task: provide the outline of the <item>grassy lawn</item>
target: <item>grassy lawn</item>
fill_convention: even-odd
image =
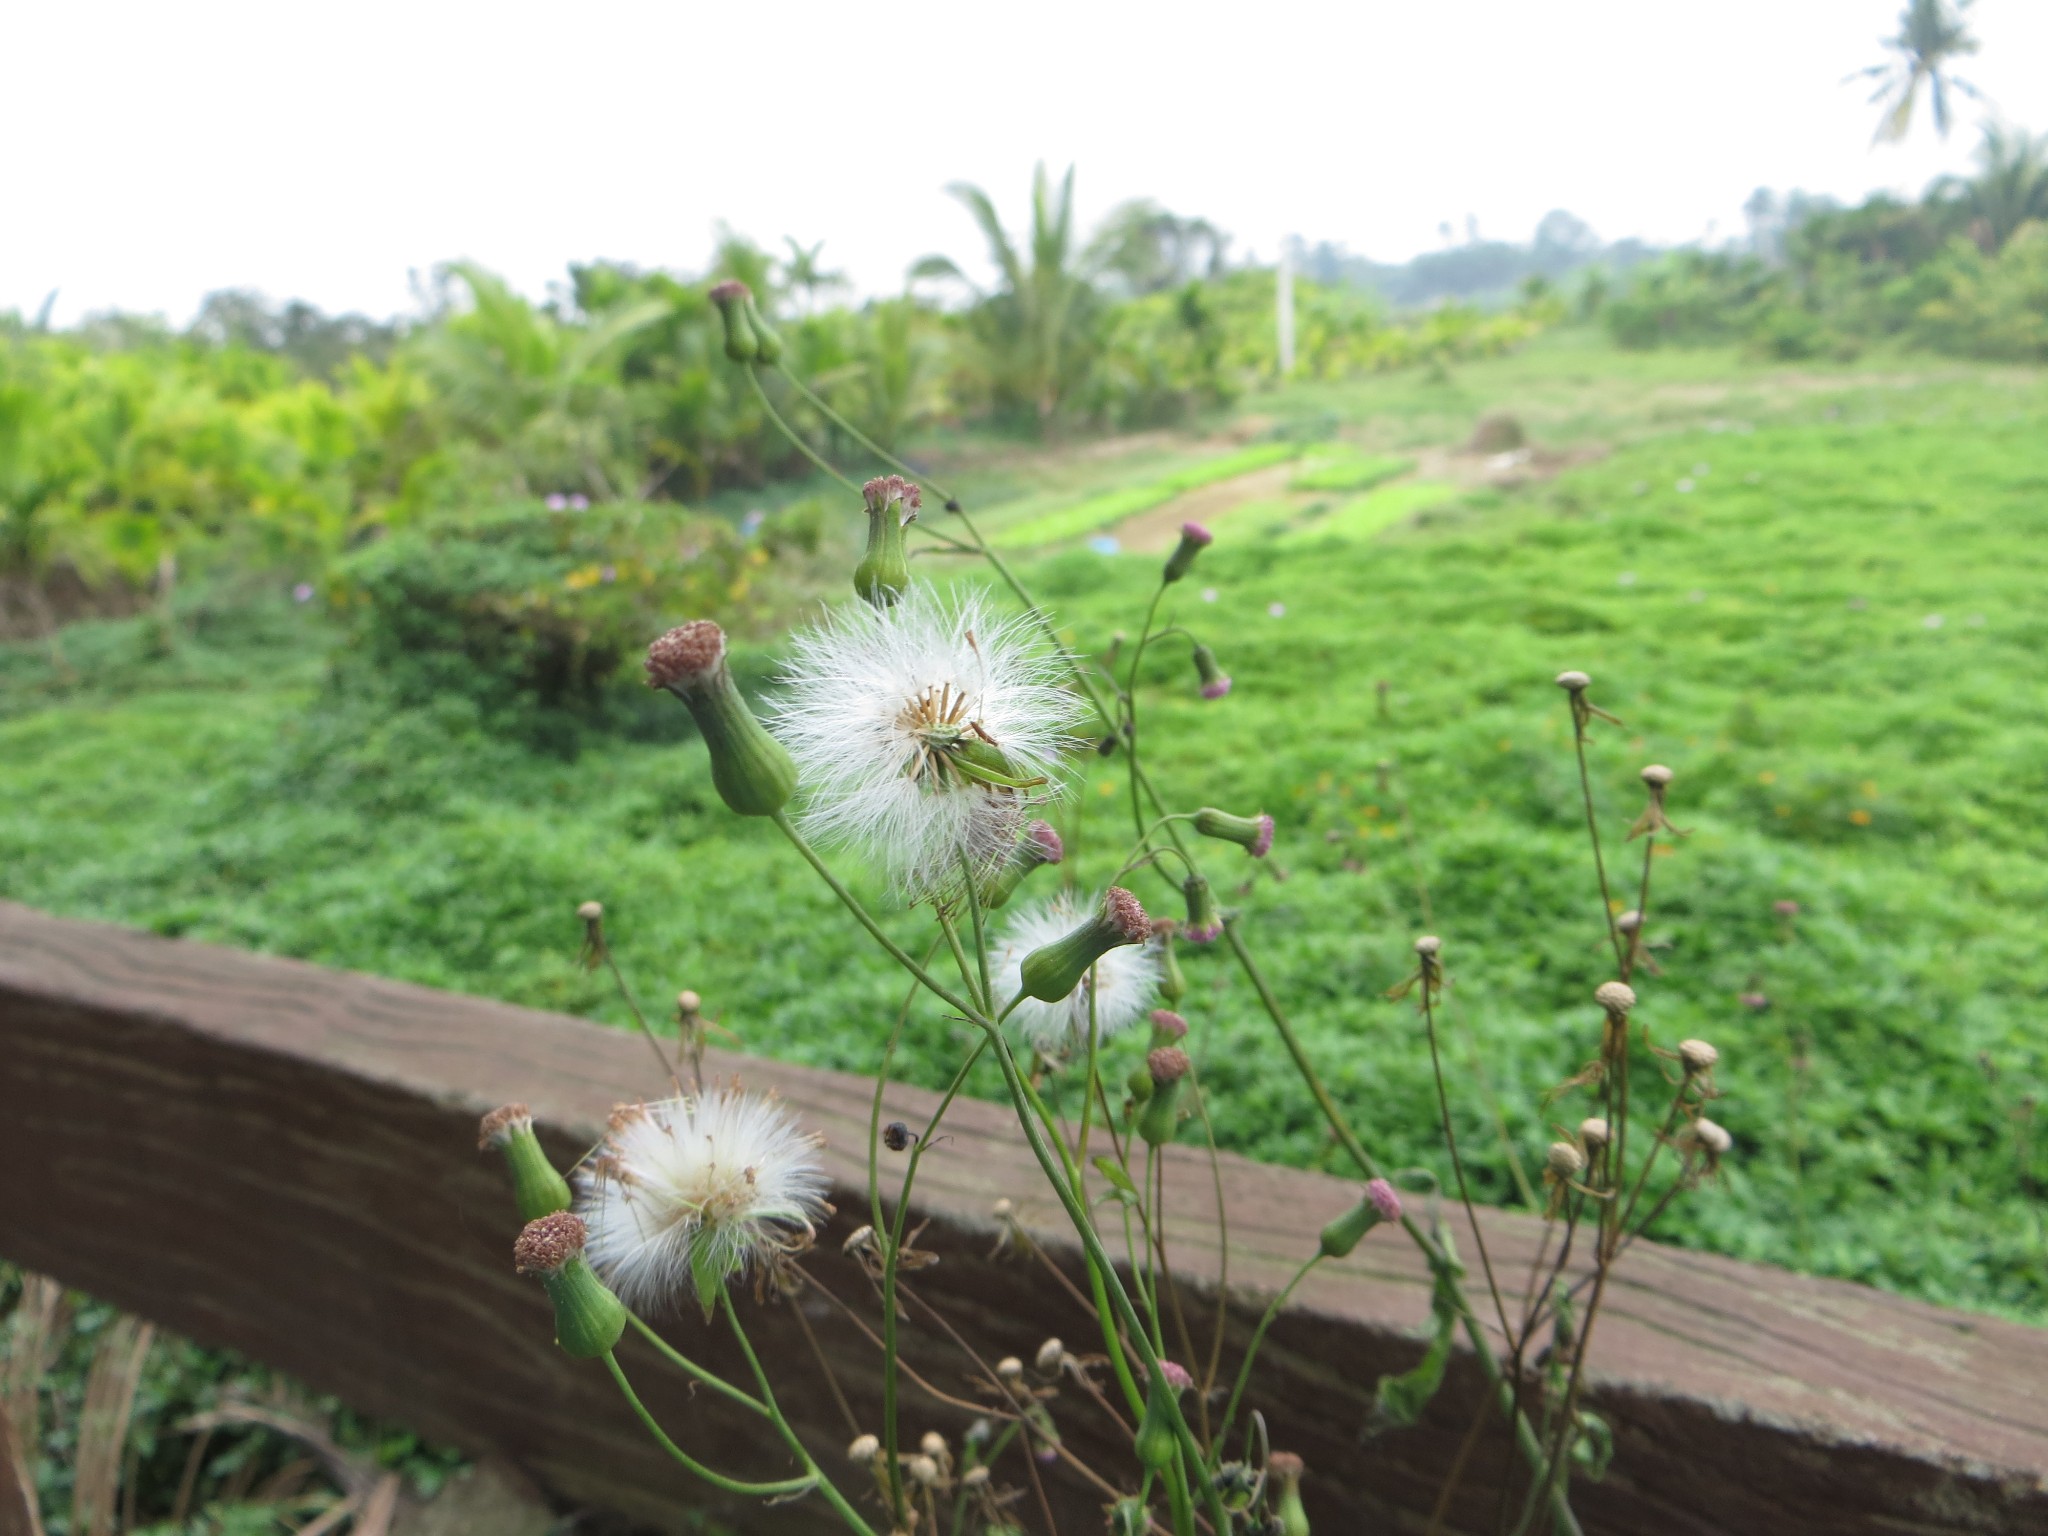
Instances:
[[[1173,799],[1276,814],[1283,881],[1253,864],[1226,893],[1358,1127],[1396,1165],[1441,1165],[1425,1049],[1411,1005],[1385,1000],[1424,925],[1445,937],[1460,1129],[1489,1199],[1515,1200],[1492,1108],[1524,1162],[1584,1110],[1542,1098],[1596,1049],[1592,987],[1610,973],[1557,670],[1582,667],[1624,727],[1598,737],[1593,772],[1612,851],[1641,806],[1640,765],[1674,766],[1673,818],[1692,835],[1653,868],[1658,965],[1640,1014],[1661,1041],[1715,1040],[1737,1153],[1720,1185],[1673,1208],[1661,1237],[2037,1320],[2048,1318],[2048,1140],[2038,1105],[2048,1057],[2048,723],[2040,661],[2048,646],[2048,384],[2041,375],[1902,360],[1767,369],[1714,353],[1624,355],[1571,335],[1452,374],[1301,387],[1246,403],[1264,424],[1405,458],[1460,442],[1481,410],[1514,409],[1538,443],[1593,459],[1521,490],[1464,489],[1419,469],[1305,516],[1257,502],[1215,520],[1217,543],[1167,607],[1217,649],[1237,688],[1217,704],[1199,701],[1181,639],[1151,653],[1140,707],[1157,776]],[[871,1071],[903,994],[770,831],[725,814],[680,711],[567,755],[532,752],[460,700],[390,711],[327,686],[328,622],[289,607],[228,612],[155,657],[138,625],[81,626],[65,636],[66,684],[41,648],[0,652],[0,894],[38,905],[616,1020],[624,1014],[577,960],[577,901],[603,899],[622,961],[646,997],[694,986],[754,1052]],[[1327,1155],[1319,1125],[1235,968],[1203,952],[1187,957],[1194,1045],[1224,1140],[1256,1156],[1313,1164]],[[1196,436],[1051,454],[1041,474],[1009,454],[959,473],[997,527],[1090,534],[1113,519],[1070,509],[1180,475],[1226,449]],[[1033,558],[1025,571],[1088,649],[1137,626],[1158,558],[1076,549]],[[1130,830],[1119,764],[1091,758],[1061,816],[1084,881],[1114,868]],[[960,1044],[931,1009],[915,1016],[904,1072],[941,1082]]]

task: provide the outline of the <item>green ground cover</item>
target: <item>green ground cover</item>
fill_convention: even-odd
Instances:
[[[1148,660],[1143,712],[1160,781],[1173,798],[1276,814],[1283,881],[1247,861],[1228,890],[1355,1123],[1397,1164],[1440,1165],[1424,1048],[1411,1006],[1384,1000],[1425,923],[1446,938],[1461,1132],[1488,1198],[1515,1200],[1488,1096],[1526,1161],[1579,1109],[1540,1101],[1597,1043],[1590,989],[1608,973],[1556,670],[1583,667],[1627,729],[1603,732],[1593,761],[1605,822],[1617,839],[1641,805],[1635,770],[1653,759],[1677,768],[1673,816],[1693,834],[1655,869],[1661,976],[1645,980],[1643,1016],[1664,1043],[1699,1034],[1719,1043],[1737,1155],[1719,1187],[1673,1209],[1662,1237],[2038,1320],[2048,1317],[2048,1148],[2038,1130],[2048,995],[2048,732],[2038,662],[2048,637],[2048,389],[2039,375],[1876,360],[1824,373],[1746,367],[1721,354],[1616,355],[1569,337],[1452,375],[1305,388],[1257,404],[1285,430],[1319,424],[1375,453],[1459,441],[1480,409],[1516,408],[1541,443],[1613,443],[1613,454],[1544,485],[1363,514],[1391,485],[1277,538],[1251,538],[1226,515],[1195,579],[1174,590],[1171,618],[1208,638],[1237,682],[1227,700],[1200,702],[1179,640]],[[453,697],[397,708],[330,682],[331,628],[311,604],[192,615],[175,650],[155,654],[145,624],[68,630],[61,671],[43,648],[0,651],[0,894],[39,905],[621,1021],[605,986],[577,966],[576,901],[605,900],[617,951],[646,996],[694,986],[753,1052],[872,1070],[902,992],[770,831],[724,813],[680,714],[540,754],[474,702]],[[1327,1154],[1320,1127],[1239,975],[1218,955],[1189,956],[1194,1041],[1223,1139],[1256,1156],[1314,1164]],[[1032,562],[1027,571],[1085,648],[1133,626],[1158,561],[1078,550]],[[1079,879],[1099,879],[1129,836],[1119,765],[1091,758],[1063,815]],[[917,1016],[901,1063],[910,1077],[940,1080],[959,1044],[930,1009]],[[1410,808],[1419,858],[1397,831]]]
[[[1019,516],[1015,509],[999,508],[991,522],[992,538],[1004,547],[1025,549],[1058,543],[1099,532],[1126,518],[1162,505],[1185,492],[1264,469],[1296,457],[1302,451],[1298,443],[1269,442],[1206,458],[1186,467],[1138,484],[1102,493],[1036,516]]]

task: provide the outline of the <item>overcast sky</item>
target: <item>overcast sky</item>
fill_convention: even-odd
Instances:
[[[60,323],[104,307],[161,312],[182,324],[207,290],[238,285],[382,315],[411,308],[408,272],[457,256],[481,261],[536,296],[574,260],[605,257],[691,270],[704,264],[719,219],[764,242],[825,240],[825,259],[869,291],[892,291],[920,253],[979,256],[978,238],[945,184],[978,181],[1018,220],[1034,160],[1076,164],[1083,220],[1137,194],[1210,219],[1265,256],[1291,232],[1394,260],[1440,245],[1441,223],[1524,240],[1546,209],[1568,207],[1603,235],[1677,242],[1741,229],[1740,204],[1759,184],[1856,197],[1877,186],[1916,191],[1935,173],[1966,166],[1979,109],[1973,106],[1945,145],[1923,118],[1906,147],[1870,148],[1876,112],[1843,76],[1878,59],[1904,0],[1369,0],[1330,4],[906,3],[648,4],[593,0],[544,7],[448,0],[113,5],[23,2],[1,13],[0,309],[34,310],[54,288]],[[2048,2],[1980,0],[1971,13],[1984,51],[1961,68],[2013,122],[2048,129]]]

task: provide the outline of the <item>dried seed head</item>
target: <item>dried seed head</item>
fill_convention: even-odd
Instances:
[[[1298,1482],[1304,1474],[1305,1466],[1302,1458],[1296,1454],[1284,1451],[1274,1451],[1269,1454],[1267,1461],[1267,1470],[1275,1478],[1284,1483]]]
[[[1004,1380],[1014,1382],[1021,1377],[1024,1369],[1022,1361],[1016,1357],[1010,1356],[999,1361],[996,1368],[998,1376]]]
[[[1731,1134],[1716,1122],[1703,1117],[1694,1121],[1691,1127],[1691,1139],[1708,1154],[1709,1158],[1716,1160],[1730,1151],[1733,1143]]]
[[[972,1489],[980,1489],[986,1487],[991,1479],[990,1469],[985,1466],[977,1466],[967,1470],[961,1477],[962,1486]]]
[[[1610,1140],[1610,1126],[1606,1119],[1599,1117],[1588,1117],[1582,1121],[1579,1127],[1579,1135],[1582,1142],[1589,1148],[1596,1148],[1604,1145]]]
[[[514,1245],[515,1271],[520,1274],[550,1275],[557,1273],[584,1250],[587,1239],[587,1228],[582,1218],[569,1211],[559,1211],[530,1222],[524,1227]]]
[[[1637,998],[1633,989],[1625,983],[1616,980],[1600,984],[1594,995],[1595,1001],[1614,1019],[1626,1019],[1636,1004]]]
[[[1426,958],[1436,957],[1440,952],[1442,941],[1438,936],[1426,935],[1416,939],[1413,947],[1416,954]]]
[[[1581,692],[1590,686],[1591,677],[1582,671],[1568,670],[1558,673],[1555,680],[1557,686],[1571,693]]]
[[[1575,1177],[1584,1169],[1586,1162],[1584,1154],[1570,1142],[1559,1141],[1551,1144],[1546,1153],[1546,1165],[1550,1172],[1560,1178],[1568,1179]]]
[[[920,1450],[923,1455],[942,1461],[949,1455],[946,1439],[938,1432],[928,1431],[920,1439]]]
[[[1009,1198],[1005,1197],[997,1200],[991,1208],[993,1217],[999,1221],[1006,1221],[1012,1218],[1014,1211],[1014,1204]]]
[[[881,1138],[885,1147],[892,1152],[902,1152],[908,1149],[913,1139],[911,1130],[903,1121],[891,1122],[882,1129]]]
[[[577,909],[577,914],[579,918],[587,923],[597,922],[602,919],[604,911],[603,905],[595,900],[582,902]]]
[[[1026,828],[1025,841],[1038,863],[1056,865],[1062,863],[1064,856],[1063,842],[1056,830],[1043,820],[1035,820]]]
[[[1654,791],[1662,790],[1672,782],[1675,776],[1673,770],[1663,764],[1651,764],[1640,770],[1640,776],[1645,785]]]
[[[501,1147],[514,1136],[533,1129],[529,1107],[522,1103],[512,1103],[494,1110],[482,1117],[479,1124],[479,1151]]]
[[[1185,1051],[1178,1047],[1166,1046],[1149,1051],[1146,1061],[1148,1072],[1154,1084],[1159,1085],[1178,1081],[1186,1076],[1191,1066],[1190,1060]]]
[[[1718,1049],[1708,1042],[1698,1039],[1686,1039],[1678,1045],[1678,1055],[1688,1075],[1702,1074],[1712,1069],[1719,1060]]]
[[[1643,924],[1642,914],[1634,909],[1628,909],[1615,918],[1615,928],[1625,935],[1639,932]]]
[[[939,1463],[930,1456],[921,1454],[910,1459],[907,1470],[914,1481],[921,1486],[929,1488],[937,1484],[941,1475]]]
[[[881,1455],[882,1447],[879,1438],[872,1434],[862,1434],[852,1441],[847,1448],[848,1459],[856,1464],[871,1464]]]
[[[702,1000],[699,994],[693,990],[686,989],[679,992],[676,1000],[679,1013],[685,1016],[695,1015],[701,1010]]]
[[[713,620],[696,620],[670,630],[652,643],[648,650],[645,665],[646,678],[650,688],[689,689],[701,684],[723,665],[726,648],[724,631]]]
[[[1040,1373],[1049,1375],[1057,1372],[1066,1357],[1064,1346],[1060,1339],[1053,1337],[1046,1340],[1042,1343],[1035,1358],[1035,1365]]]
[[[1149,939],[1151,931],[1150,921],[1138,898],[1126,888],[1112,887],[1104,894],[1103,915],[1109,923],[1121,936],[1125,944],[1141,944]]]

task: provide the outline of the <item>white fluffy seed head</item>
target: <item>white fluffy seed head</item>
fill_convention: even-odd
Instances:
[[[824,1213],[828,1182],[818,1156],[818,1137],[801,1129],[794,1115],[775,1098],[742,1092],[736,1085],[689,1097],[627,1107],[614,1115],[609,1133],[577,1175],[577,1210],[589,1227],[589,1259],[600,1275],[630,1307],[654,1307],[686,1293],[692,1285],[693,1258],[702,1252],[719,1275],[732,1276],[809,1237]]]
[[[1030,811],[1057,794],[1062,744],[1079,715],[1076,697],[1061,685],[1061,664],[1022,616],[995,617],[980,592],[965,588],[949,597],[915,584],[890,608],[850,603],[795,638],[783,689],[769,708],[769,725],[794,759],[804,797],[804,829],[819,841],[853,848],[886,871],[898,896],[912,902],[943,896],[961,883],[963,858],[980,878],[1011,854]],[[1003,776],[1037,784],[1005,789],[973,776],[993,755],[999,752]]]
[[[1028,1043],[1049,1056],[1087,1049],[1093,996],[1093,1025],[1099,1042],[1112,1039],[1150,1011],[1161,979],[1160,940],[1108,949],[1074,991],[1055,1003],[1026,997],[1009,1016]],[[1063,892],[1023,908],[1004,925],[991,948],[991,969],[999,1002],[1006,1002],[1020,991],[1022,962],[1031,952],[1064,938],[1094,914],[1097,903],[1083,903]]]

